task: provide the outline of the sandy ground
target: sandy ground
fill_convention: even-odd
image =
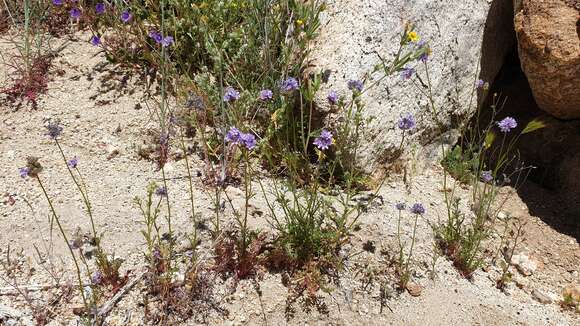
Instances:
[[[284,316],[287,290],[282,284],[280,275],[267,273],[260,282],[261,298],[250,281],[242,281],[234,293],[230,293],[222,280],[216,280],[216,299],[227,313],[212,312],[205,321],[191,319],[183,324],[240,325],[356,325],[360,324],[379,325],[576,325],[580,322],[578,315],[561,309],[557,303],[543,304],[533,298],[532,291],[538,290],[558,296],[564,287],[579,280],[580,250],[577,238],[555,230],[538,216],[530,215],[527,206],[516,194],[506,205],[506,213],[527,220],[528,236],[520,250],[542,262],[533,275],[526,277],[515,272],[518,286],[512,285],[505,294],[494,287],[497,267],[477,271],[472,282],[461,277],[443,256],[435,264],[436,276],[432,279],[429,274],[433,251],[433,235],[429,225],[444,217],[441,170],[428,161],[414,178],[408,192],[404,184],[397,181],[388,182],[379,193],[383,203],[375,202],[361,218],[361,226],[344,250],[353,254],[331,294],[321,293],[328,308],[329,314],[307,313],[298,308],[296,316],[288,321]],[[29,154],[40,157],[45,169],[41,176],[68,231],[89,231],[89,223],[78,195],[52,140],[45,136],[44,126],[49,119],[59,119],[63,126],[62,145],[66,154],[80,158],[79,166],[88,184],[98,229],[104,232],[104,247],[124,259],[123,270],[138,269],[142,264],[143,243],[141,217],[133,202],[134,196],[143,196],[148,182],[161,180],[153,162],[138,158],[137,149],[143,142],[143,136],[154,122],[144,102],[144,86],[139,77],[125,77],[114,65],[108,64],[98,49],[84,42],[75,41],[69,44],[54,61],[53,72],[61,68],[65,73],[61,76],[54,74],[47,94],[41,97],[38,110],[22,109],[16,112],[7,106],[0,106],[0,235],[1,261],[5,262],[7,249],[11,248],[13,257],[23,250],[18,260],[35,268],[28,282],[42,284],[51,281],[46,271],[39,267],[34,255],[34,244],[42,249],[49,242],[48,207],[34,181],[21,179],[17,173]],[[407,293],[395,294],[387,302],[390,308],[380,311],[378,282],[365,288],[364,272],[379,268],[386,263],[385,251],[392,253],[395,245],[396,223],[394,204],[400,200],[425,203],[428,213],[419,223],[414,280],[424,288],[420,296],[412,297]],[[174,222],[181,238],[190,228],[184,161],[177,161],[168,166],[169,187],[174,207]],[[143,286],[139,284],[113,311],[107,322],[112,325],[141,325],[143,316]],[[72,281],[71,265],[61,238],[54,234],[54,255],[58,269],[70,271],[64,276]],[[200,178],[196,180],[196,208],[204,221],[212,218],[210,197],[204,192]],[[20,296],[0,295],[0,304],[26,311],[26,306]],[[74,324],[70,309],[62,309],[53,324]],[[206,255],[210,255],[208,235],[203,233],[200,251]],[[403,227],[407,245],[412,226],[412,219],[405,219]],[[363,251],[363,243],[371,240],[377,247],[374,253]],[[252,225],[267,230],[269,225],[262,219],[252,219]],[[258,209],[266,211],[264,203],[259,196],[251,203]],[[192,154],[194,169],[203,170],[202,162]],[[228,189],[235,198],[241,199],[239,190]],[[466,199],[469,192],[464,188],[459,194]],[[231,217],[231,210],[226,210],[225,224]],[[11,46],[0,43],[3,51]]]

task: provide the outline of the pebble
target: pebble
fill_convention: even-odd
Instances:
[[[6,152],[6,156],[8,159],[9,160],[14,160],[15,156],[15,152],[14,150],[10,150]]]
[[[416,297],[420,296],[422,291],[422,287],[418,284],[410,282],[406,285],[407,292],[408,291],[411,296]]]
[[[526,255],[522,254],[517,254],[519,255],[514,255],[512,258],[512,263],[522,275],[527,276],[529,276],[533,274],[536,270],[538,266],[537,262],[531,259]]]
[[[550,295],[540,290],[536,289],[535,288],[532,292],[532,295],[534,298],[535,299],[541,303],[545,304],[549,304],[553,302],[554,301],[553,296]]]

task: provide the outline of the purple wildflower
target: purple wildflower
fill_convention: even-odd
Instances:
[[[101,272],[97,271],[96,271],[92,273],[91,278],[91,282],[96,285],[98,285],[102,284],[103,280],[103,276]]]
[[[490,170],[486,171],[482,171],[481,173],[481,177],[484,182],[488,183],[492,181],[493,179],[492,171]]]
[[[320,136],[315,139],[313,143],[319,150],[325,150],[329,148],[333,141],[333,137],[332,133],[324,129],[321,132]]]
[[[27,157],[27,163],[25,168],[21,168],[19,171],[21,176],[37,177],[38,175],[43,169],[42,165],[40,163],[38,158],[36,157],[30,156],[32,157]]]
[[[155,190],[155,194],[160,197],[167,197],[168,194],[167,189],[168,188],[163,187],[159,187]]]
[[[475,87],[479,89],[479,88],[483,88],[485,84],[485,81],[481,79],[478,79],[475,83]]]
[[[60,126],[58,122],[51,122],[46,126],[47,130],[47,135],[51,137],[53,139],[57,139],[55,138],[59,137],[62,132],[63,128]]]
[[[148,35],[158,44],[160,44],[163,40],[163,35],[157,31],[153,30],[151,31],[150,31]]]
[[[251,133],[244,133],[240,135],[240,139],[243,145],[249,150],[250,150],[254,149],[257,143],[256,142],[255,136]]]
[[[174,40],[172,36],[164,36],[160,43],[164,47],[168,47],[174,43]]]
[[[428,54],[429,53],[425,52],[423,53],[419,56],[418,60],[424,63],[426,63],[428,60]]]
[[[126,10],[122,12],[120,17],[121,19],[124,23],[128,23],[131,19],[132,17],[131,13],[127,10]]]
[[[347,87],[352,91],[362,92],[364,86],[362,82],[359,80],[349,80],[347,83]]]
[[[223,101],[226,102],[232,102],[238,100],[240,97],[240,93],[232,87],[226,87],[225,92],[224,90]]]
[[[328,102],[332,105],[336,105],[338,102],[338,94],[334,91],[330,91],[327,97]]]
[[[513,129],[517,127],[517,123],[515,119],[511,117],[507,117],[502,120],[498,122],[497,123],[498,127],[500,128],[501,132],[506,133]]]
[[[298,80],[292,77],[289,77],[281,83],[280,88],[282,91],[287,93],[295,90],[299,88],[299,85]]]
[[[70,17],[74,19],[76,19],[80,18],[81,14],[81,10],[75,7],[70,10]]]
[[[403,202],[398,202],[395,206],[396,209],[400,211],[402,211],[406,209],[406,204]]]
[[[67,162],[67,165],[71,168],[76,168],[78,164],[79,160],[77,157],[75,157],[71,159]]]
[[[399,129],[404,130],[410,130],[416,127],[416,122],[414,118],[411,113],[407,113],[407,114],[400,118],[397,124]]]
[[[72,249],[78,249],[82,247],[83,246],[82,239],[77,238],[75,239],[69,240],[69,247]]]
[[[226,142],[231,143],[237,144],[238,143],[241,141],[241,137],[242,133],[235,127],[231,127],[229,131],[227,133],[225,138]]]
[[[19,173],[22,178],[24,178],[28,176],[29,176],[30,170],[30,168],[26,167],[21,167],[23,168],[19,168]]]
[[[414,203],[410,209],[411,213],[419,215],[421,215],[425,213],[425,209],[423,205],[420,203]]]
[[[264,101],[268,101],[272,99],[273,97],[273,92],[269,89],[263,89],[265,90],[261,90],[259,94],[259,100]]]
[[[101,43],[101,41],[99,37],[97,36],[92,36],[90,40],[91,44],[94,46],[99,46]]]
[[[406,67],[402,69],[401,74],[401,78],[405,80],[406,80],[410,79],[415,72],[415,69],[411,67]]]
[[[101,14],[105,13],[106,8],[104,3],[97,3],[95,6],[95,11],[97,14]]]
[[[62,0],[53,0],[53,2],[52,0],[53,4],[58,6],[62,5],[64,1]]]

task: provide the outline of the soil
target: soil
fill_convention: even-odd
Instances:
[[[231,292],[231,280],[213,279],[217,309],[210,309],[205,319],[195,316],[181,324],[240,325],[356,325],[364,323],[374,325],[577,325],[580,321],[578,314],[561,308],[558,303],[563,287],[580,281],[580,249],[577,233],[562,232],[543,220],[544,216],[530,209],[515,190],[506,186],[501,192],[512,194],[504,209],[505,215],[516,216],[526,222],[526,238],[517,251],[541,262],[531,276],[523,276],[513,269],[514,280],[504,292],[494,287],[500,270],[493,263],[475,272],[472,281],[462,278],[445,256],[435,260],[435,274],[431,273],[433,257],[433,225],[446,216],[442,188],[443,172],[434,160],[417,165],[423,167],[404,183],[395,175],[379,191],[379,200],[373,201],[360,220],[360,226],[342,251],[352,256],[329,293],[319,291],[328,313],[304,311],[299,303],[295,305],[296,314],[288,320],[285,315],[288,290],[282,283],[282,274],[266,272],[259,281],[243,280]],[[52,77],[47,94],[40,97],[37,109],[23,108],[16,111],[8,105],[0,105],[0,230],[0,260],[7,267],[9,249],[12,264],[19,273],[17,279],[24,284],[52,284],[47,263],[40,264],[35,247],[41,252],[49,251],[56,270],[63,273],[62,280],[72,284],[75,280],[72,265],[63,242],[56,231],[51,233],[48,208],[37,185],[31,179],[22,179],[17,172],[30,154],[39,157],[44,167],[41,176],[69,234],[80,228],[81,233],[88,233],[90,227],[81,202],[53,141],[46,136],[44,127],[48,121],[58,119],[65,128],[60,142],[66,154],[80,158],[79,166],[88,185],[98,230],[102,230],[105,249],[124,259],[122,270],[136,274],[143,265],[144,240],[141,234],[142,219],[132,198],[144,195],[148,184],[162,180],[155,164],[139,156],[138,151],[155,125],[155,118],[148,109],[145,83],[143,79],[107,62],[102,51],[86,42],[88,35],[78,33],[75,40],[69,41],[53,62]],[[379,275],[375,278],[369,277],[388,263],[389,256],[396,253],[396,212],[393,205],[400,201],[424,203],[428,211],[419,222],[412,280],[420,289],[420,293],[392,292],[381,310]],[[170,162],[167,170],[174,214],[173,221],[180,242],[191,227],[184,160]],[[107,320],[108,325],[142,325],[144,316],[144,286],[140,282],[113,310]],[[203,176],[195,179],[196,209],[204,225],[211,226],[212,200],[202,181]],[[74,297],[50,307],[57,315],[50,325],[77,323],[71,309],[80,305],[79,298]],[[250,203],[266,214],[252,216],[252,227],[270,231],[263,197],[259,193]],[[0,290],[0,305],[10,306],[26,314],[30,311],[22,296],[5,294]],[[201,231],[200,255],[209,261],[212,254],[209,233]],[[545,190],[529,183],[526,188],[533,198],[546,202]],[[535,289],[559,298],[548,304],[538,302],[532,294]],[[63,292],[59,289],[31,292],[32,298],[45,299]],[[409,246],[413,220],[407,216],[403,222],[404,241]],[[236,204],[241,202],[242,190],[229,186],[228,191]],[[203,162],[195,153],[190,159],[196,171],[204,172]],[[0,286],[11,288],[5,281],[11,279],[4,268],[0,275]],[[458,195],[467,203],[470,189],[458,188]],[[4,54],[14,48],[5,40],[0,42],[0,49]],[[232,211],[227,207],[222,223],[231,223]],[[499,239],[487,243],[491,254],[497,250]],[[363,249],[369,241],[375,246],[374,252]],[[263,176],[266,184],[272,181]],[[260,193],[256,182],[253,187]]]

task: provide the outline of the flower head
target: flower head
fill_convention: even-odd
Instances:
[[[425,213],[425,209],[423,205],[420,203],[414,203],[410,209],[411,213],[419,215],[421,215]]]
[[[478,79],[475,83],[475,87],[478,88],[483,88],[484,84],[485,86],[485,81],[481,79]]]
[[[420,38],[417,32],[413,31],[412,31],[407,34],[408,38],[411,42],[415,42],[419,41],[419,37]]]
[[[79,249],[84,246],[83,245],[82,239],[78,237],[75,238],[68,241],[70,242],[68,244],[71,249]]]
[[[90,41],[93,46],[99,46],[101,43],[101,41],[99,37],[95,35],[91,37]]]
[[[227,133],[225,138],[226,142],[231,143],[237,144],[238,143],[241,141],[241,135],[242,133],[235,127],[231,127]]]
[[[167,189],[166,187],[159,187],[155,190],[155,194],[160,197],[167,197],[168,194]]]
[[[148,33],[149,37],[153,39],[157,44],[159,44],[161,43],[163,39],[163,35],[160,32],[153,30]]]
[[[27,162],[26,167],[18,169],[20,174],[22,178],[27,176],[32,177],[36,177],[43,169],[42,165],[40,163],[38,158],[36,157],[31,156],[27,158]]]
[[[127,10],[126,10],[122,12],[120,17],[121,19],[124,23],[128,23],[132,18],[132,17],[131,13]]]
[[[67,164],[70,168],[74,168],[73,169],[77,167],[79,161],[77,157],[75,157],[71,159],[67,162]]]
[[[347,83],[347,87],[352,91],[362,92],[364,86],[362,82],[359,80],[349,80]]]
[[[509,132],[513,129],[517,127],[517,123],[515,119],[511,117],[507,117],[502,120],[498,122],[497,123],[498,127],[500,128],[501,132],[505,133]]]
[[[292,77],[288,77],[287,79],[281,82],[280,87],[281,91],[286,93],[291,92],[297,89],[298,89],[299,85],[298,80]]]
[[[22,178],[24,178],[28,176],[29,176],[30,170],[28,167],[21,167],[23,168],[19,168],[19,173]]]
[[[488,183],[492,181],[493,179],[492,171],[490,170],[486,171],[482,171],[481,173],[481,177],[484,182]]]
[[[96,285],[98,285],[102,284],[103,280],[103,276],[101,272],[97,271],[96,271],[92,273],[91,278],[91,282]]]
[[[403,202],[399,202],[395,204],[395,208],[400,211],[402,211],[406,209],[406,204]]]
[[[264,101],[268,101],[272,99],[273,97],[273,92],[269,89],[263,89],[265,90],[261,90],[259,94],[259,100]]]
[[[332,105],[336,105],[338,102],[338,94],[334,91],[330,91],[327,97],[328,102]]]
[[[241,143],[249,150],[250,150],[254,149],[257,143],[256,142],[255,136],[251,133],[243,133],[240,135]]]
[[[320,150],[327,150],[333,142],[333,137],[332,133],[324,129],[321,132],[320,136],[316,138],[313,142],[314,145]]]
[[[226,102],[232,102],[238,100],[240,97],[240,93],[232,87],[226,87],[225,92],[224,90],[223,101]]]
[[[81,13],[80,9],[75,7],[70,10],[70,17],[74,19],[76,19],[80,18],[81,14]]]
[[[174,43],[174,40],[172,36],[164,36],[160,43],[164,47],[168,47]]]
[[[411,67],[406,67],[402,69],[401,74],[401,78],[405,80],[407,80],[411,78],[415,72],[415,69]]]
[[[397,124],[398,128],[402,130],[410,130],[414,128],[415,128],[416,124],[415,118],[413,117],[411,113],[407,113],[407,114],[400,118]]]
[[[95,11],[97,14],[101,14],[105,13],[106,7],[105,8],[105,3],[97,3],[95,6]]]
[[[64,2],[64,0],[53,0],[53,2],[52,0],[53,4],[59,6],[63,4]]]
[[[49,122],[49,123],[46,127],[47,131],[47,135],[53,139],[55,139],[61,135],[63,129],[59,124],[58,122]]]

